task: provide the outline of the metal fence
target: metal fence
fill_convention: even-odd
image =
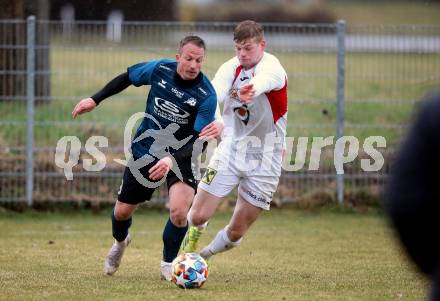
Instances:
[[[200,35],[207,42],[207,59],[203,70],[211,79],[222,62],[233,56],[232,32],[235,24],[225,23],[127,22],[120,25],[101,22],[85,22],[63,23],[56,21],[40,21],[31,17],[26,21],[0,19],[0,202],[28,202],[85,201],[93,203],[114,201],[124,168],[112,159],[123,158],[123,135],[125,124],[132,113],[144,111],[146,90],[132,87],[104,102],[93,112],[72,121],[70,113],[79,100],[96,92],[109,80],[132,64],[154,58],[174,57],[178,41],[185,35],[191,33]],[[294,171],[284,171],[275,200],[281,203],[308,199],[321,201],[335,198],[340,202],[352,202],[361,197],[376,198],[380,195],[394,150],[405,131],[415,104],[427,92],[440,84],[440,26],[350,26],[341,21],[336,24],[264,24],[268,51],[276,55],[286,69],[289,79],[289,113],[288,136],[294,138],[286,164],[304,161],[304,165]],[[77,136],[82,146],[78,164],[73,167],[73,181],[66,180],[63,172],[55,163],[55,147],[62,136]],[[85,149],[86,141],[93,136],[104,136],[108,138],[108,147],[99,148],[106,155],[105,168],[99,172],[88,172],[83,169],[84,159],[92,159]],[[380,170],[367,172],[363,170],[361,161],[374,163],[370,153],[365,150],[365,140],[371,136],[384,136],[387,146],[374,144],[385,160]],[[354,159],[344,165],[344,174],[338,174],[334,161],[338,154],[348,156],[350,146],[357,142],[361,146]],[[312,146],[317,137],[327,138],[328,144],[319,155]],[[354,136],[356,141],[347,142],[345,150],[337,147],[338,137]],[[166,194],[165,189],[159,189],[155,199],[161,202]],[[300,142],[305,146],[304,159],[299,158]],[[311,168],[318,156],[321,160],[318,169]]]

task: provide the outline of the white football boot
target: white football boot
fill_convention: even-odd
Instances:
[[[171,262],[167,262],[161,261],[160,265],[161,275],[162,275],[162,279],[169,281],[171,281],[172,275],[172,264]]]
[[[131,240],[130,235],[128,234],[125,240],[121,242],[115,241],[114,243],[110,249],[104,263],[104,273],[111,276],[112,275],[116,272],[121,262],[122,257],[127,246],[130,244]]]

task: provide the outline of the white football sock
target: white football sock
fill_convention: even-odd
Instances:
[[[230,240],[227,234],[227,230],[228,226],[226,226],[226,227],[218,232],[216,236],[211,242],[209,245],[204,248],[203,249],[200,253],[200,255],[206,259],[207,259],[213,255],[219,253],[226,251],[238,246],[241,242],[243,238],[241,238],[237,241],[234,242]]]
[[[192,221],[191,216],[192,209],[191,207],[187,214],[187,217],[188,227],[193,226],[197,227],[199,230],[203,230],[207,228],[208,224],[208,222],[207,220],[204,224],[200,225],[194,225]]]

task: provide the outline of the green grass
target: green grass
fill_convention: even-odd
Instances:
[[[372,212],[364,214],[327,210],[316,212],[288,210],[274,210],[263,214],[250,231],[240,247],[229,252],[217,255],[211,262],[209,279],[201,290],[185,291],[159,279],[159,264],[162,249],[161,234],[167,215],[154,211],[143,210],[135,216],[131,232],[134,239],[125,256],[119,271],[113,277],[103,276],[102,271],[103,260],[111,243],[109,212],[96,215],[87,212],[66,214],[36,213],[0,213],[0,242],[0,278],[1,300],[246,300],[407,300],[422,300],[426,294],[427,282],[409,264],[381,214]],[[201,242],[205,245],[227,222],[231,213],[221,213],[214,218]]]

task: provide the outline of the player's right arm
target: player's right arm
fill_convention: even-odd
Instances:
[[[98,92],[92,96],[81,100],[75,107],[72,113],[73,118],[81,114],[92,111],[101,101],[124,90],[132,84],[137,87],[150,84],[151,75],[159,61],[157,59],[152,61],[136,64],[128,68],[127,71],[117,76],[108,83]]]
[[[222,64],[216,73],[213,80],[212,79],[212,84],[216,92],[217,96],[217,102],[221,104],[228,95],[234,80],[234,77],[236,69],[239,65],[238,59],[234,58]]]
[[[109,97],[122,91],[132,84],[130,80],[127,72],[126,72],[119,75],[113,79],[108,83],[98,92],[92,96],[81,100],[75,107],[72,113],[73,118],[84,113],[92,111],[100,102]]]
[[[234,58],[222,64],[216,73],[213,80],[211,82],[216,92],[217,98],[215,113],[215,120],[204,127],[203,128],[200,133],[200,138],[208,140],[215,138],[219,136],[223,130],[224,126],[224,122],[221,114],[220,109],[219,103],[223,102],[228,95],[234,80],[234,72],[238,66],[238,61],[234,56]]]

